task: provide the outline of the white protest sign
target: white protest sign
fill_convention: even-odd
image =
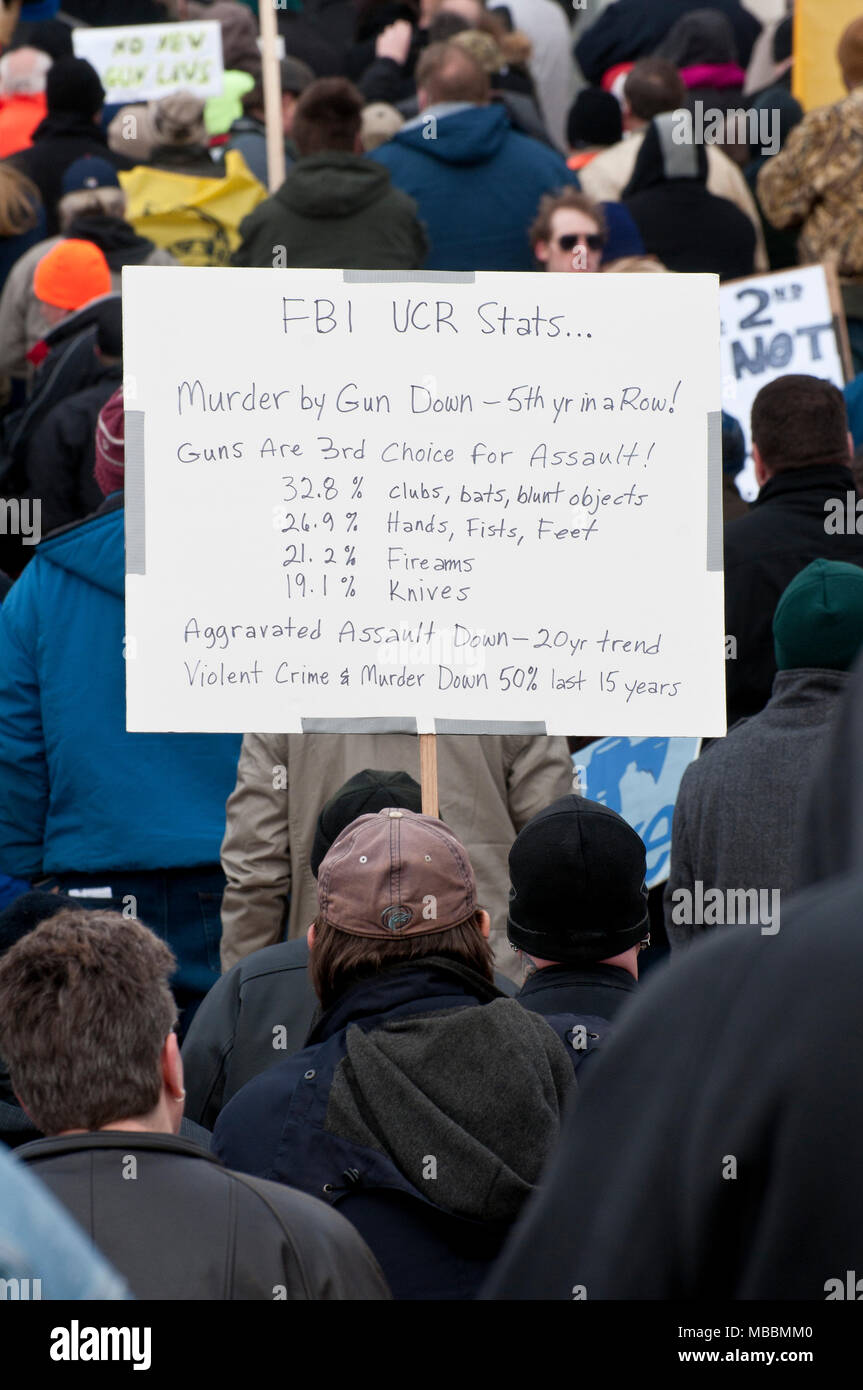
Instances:
[[[72,33],[75,56],[88,60],[98,72],[106,92],[106,105],[114,105],[155,99],[180,90],[188,90],[203,98],[220,95],[223,87],[223,70],[221,25],[214,21],[100,28],[75,28]]]
[[[827,277],[824,266],[814,265],[727,283],[720,288],[722,371],[722,407],[740,422],[747,444],[747,465],[743,476],[736,479],[740,492],[749,501],[758,493],[750,453],[751,447],[750,416],[752,404],[761,387],[779,376],[802,373],[822,377],[843,388],[845,379]]]
[[[423,732],[532,730],[565,733],[598,727],[634,735],[719,735],[725,731],[721,493],[717,453],[719,396],[718,288],[715,277],[392,273],[137,267],[123,273],[126,394],[127,728],[138,731],[299,731],[373,719]]]

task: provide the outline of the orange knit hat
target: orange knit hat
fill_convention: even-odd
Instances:
[[[76,310],[98,297],[110,293],[112,286],[110,270],[103,252],[91,241],[69,238],[60,242],[39,261],[34,275],[33,290],[40,301],[61,309]]]

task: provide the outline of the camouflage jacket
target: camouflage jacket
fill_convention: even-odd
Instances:
[[[832,262],[842,278],[863,279],[863,88],[857,88],[839,103],[810,112],[789,137],[782,151],[766,162],[758,178],[757,192],[765,217],[778,228],[801,227],[799,251],[801,263]]]

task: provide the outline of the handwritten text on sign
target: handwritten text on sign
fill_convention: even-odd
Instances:
[[[127,576],[127,706],[129,729],[291,731],[310,719],[403,718],[430,732],[438,720],[544,722],[552,733],[607,728],[634,734],[715,734],[724,731],[722,574],[707,567],[707,413],[718,409],[718,310],[715,278],[603,277],[486,274],[470,282],[349,282],[339,272],[143,269],[124,272],[126,406],[143,414],[145,444],[144,571]]]
[[[201,97],[220,95],[223,84],[221,25],[213,20],[199,23],[179,23],[101,28],[75,28],[72,32],[75,55],[87,59],[96,69],[106,90],[106,105],[155,99],[180,90],[191,91]]]

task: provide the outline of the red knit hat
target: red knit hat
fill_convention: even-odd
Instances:
[[[123,387],[121,385],[109,398],[101,409],[97,420],[95,450],[96,457],[94,476],[104,496],[124,488],[125,443]]]
[[[34,275],[33,289],[37,298],[48,305],[67,310],[77,310],[97,297],[110,293],[112,286],[110,270],[103,252],[91,241],[69,238],[60,242],[39,261]]]

